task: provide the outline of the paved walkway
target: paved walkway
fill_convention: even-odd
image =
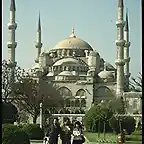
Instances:
[[[37,141],[33,142],[35,141],[31,141],[31,143],[29,144],[43,144],[43,142]],[[90,143],[86,137],[85,138],[85,143],[83,144],[90,144]],[[60,138],[58,140],[58,144],[62,144],[62,142]]]

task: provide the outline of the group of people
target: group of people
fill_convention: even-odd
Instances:
[[[53,122],[49,127],[47,131],[47,133],[45,139],[45,144],[58,144],[58,141],[59,135],[62,142],[62,144],[81,144],[85,142],[85,139],[83,135],[83,128],[80,122],[78,121],[71,123],[69,118],[65,118],[62,125],[61,126],[57,118],[56,117],[53,121]]]

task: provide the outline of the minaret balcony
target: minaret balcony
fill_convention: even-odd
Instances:
[[[126,41],[125,43],[125,47],[130,47],[130,45],[131,43]]]
[[[39,58],[36,58],[35,61],[35,63],[39,63]]]
[[[8,67],[13,68],[11,67],[16,67],[17,63],[18,62],[13,62],[9,60],[8,65]]]
[[[125,73],[125,77],[128,78],[131,76],[131,73]]]
[[[15,23],[8,23],[8,28],[9,30],[14,29],[14,31],[17,27],[17,24]]]
[[[119,27],[124,27],[125,26],[125,22],[121,20],[117,20],[119,21],[116,21],[116,26]]]
[[[38,43],[34,46],[37,48],[41,48],[42,47],[42,43]]]
[[[126,58],[125,59],[125,63],[129,63],[130,61],[130,57]]]
[[[7,43],[7,47],[10,48],[16,48],[17,44],[17,42],[13,42],[9,41]]]
[[[125,60],[123,59],[116,59],[115,62],[116,65],[119,66],[124,66],[125,64]]]
[[[117,40],[115,41],[116,45],[117,46],[124,46],[125,44],[125,40]]]

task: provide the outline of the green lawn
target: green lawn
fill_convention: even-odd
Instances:
[[[105,139],[104,141],[104,137],[103,133],[101,133],[99,139],[98,137],[98,133],[86,132],[84,132],[84,134],[89,141],[92,142],[110,142],[108,143],[112,142],[110,143],[115,143],[117,139],[117,135],[113,133],[106,133],[105,138]],[[142,135],[126,135],[126,144],[142,144]]]
[[[84,134],[90,142],[101,142],[99,141],[104,140],[104,136],[103,133],[101,133],[99,139],[98,137],[98,133],[86,132],[84,132]],[[118,136],[113,133],[106,133],[105,138],[106,141],[112,142],[116,142],[117,137]]]

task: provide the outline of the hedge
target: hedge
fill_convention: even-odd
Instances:
[[[41,129],[39,125],[35,124],[27,124],[23,126],[22,130],[25,131],[31,140],[42,140],[44,137],[44,133],[43,129]]]
[[[12,124],[3,124],[2,127],[2,144],[30,144],[30,141],[28,135],[26,133],[16,126]]]

